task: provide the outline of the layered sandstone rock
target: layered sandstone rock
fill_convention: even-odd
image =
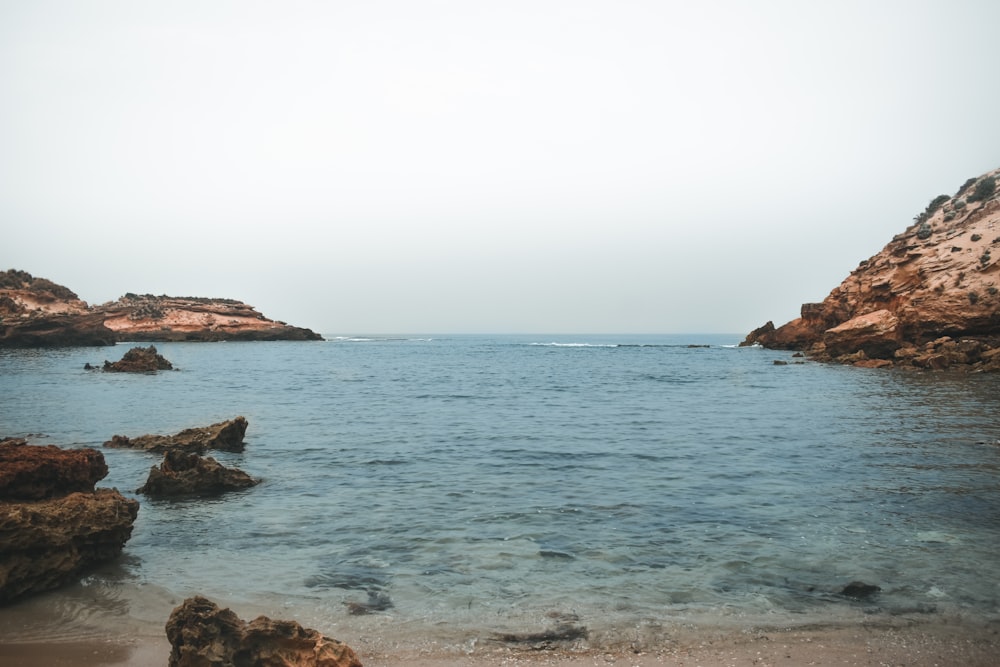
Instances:
[[[263,615],[246,624],[230,609],[221,609],[214,603],[200,595],[186,600],[171,613],[166,625],[166,634],[172,647],[168,667],[363,667],[353,649],[342,642],[324,636],[316,630],[304,628],[295,621],[273,620]]]
[[[148,434],[132,438],[115,434],[112,439],[103,443],[105,447],[135,449],[156,453],[162,453],[173,450],[197,453],[202,453],[208,449],[214,449],[233,452],[241,452],[245,449],[244,439],[248,424],[246,417],[239,416],[233,419],[203,427],[189,428],[171,436]]]
[[[146,483],[135,492],[158,498],[195,495],[199,496],[219,494],[228,491],[246,489],[259,483],[243,471],[235,468],[227,468],[211,457],[202,457],[196,454],[179,451],[167,451],[160,465],[151,467]]]
[[[137,501],[125,498],[115,489],[94,489],[94,483],[105,476],[107,469],[101,453],[91,449],[63,450],[53,446],[43,447],[28,445],[24,440],[9,440],[0,441],[0,605],[33,593],[49,590],[76,580],[89,569],[117,557],[131,534],[139,505]]]
[[[156,347],[152,345],[146,348],[140,347],[131,348],[123,355],[122,359],[116,362],[104,361],[103,370],[109,372],[127,372],[138,373],[155,372],[159,370],[172,370],[174,365],[157,352]]]
[[[0,271],[0,347],[76,346],[81,345],[111,345],[118,341],[207,341],[322,340],[321,336],[313,331],[266,318],[251,306],[236,300],[193,297],[177,297],[127,294],[119,300],[91,307],[69,289],[43,278],[35,278],[26,271],[12,270]]]
[[[35,278],[25,271],[9,270],[0,273],[0,347],[89,346],[98,346],[114,344],[116,334],[104,325],[105,317],[99,313],[92,312],[87,304],[69,289],[42,278]]]
[[[105,316],[104,324],[122,340],[150,342],[165,341],[194,341],[322,340],[321,336],[309,330],[266,318],[251,306],[237,300],[140,295],[130,293],[118,300],[95,307]]]
[[[904,233],[897,235],[882,251],[862,263],[821,303],[803,304],[800,317],[776,329],[771,322],[751,333],[744,342],[772,348],[806,350],[814,358],[849,362],[861,365],[899,365],[941,369],[957,365],[977,370],[1000,370],[1000,360],[994,350],[1000,347],[1000,190],[996,186],[1000,169],[968,181],[954,196],[939,195]]]

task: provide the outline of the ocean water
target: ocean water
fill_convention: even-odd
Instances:
[[[0,351],[0,434],[69,447],[99,447],[114,434],[172,433],[242,415],[249,420],[245,453],[208,453],[264,481],[252,489],[208,499],[141,500],[139,518],[121,559],[72,586],[0,610],[0,634],[10,640],[123,634],[160,634],[172,607],[189,595],[204,594],[249,618],[261,613],[296,620],[340,638],[473,643],[503,632],[538,632],[568,619],[589,629],[591,644],[658,640],[680,625],[783,625],[851,622],[874,615],[979,619],[1000,617],[1000,376],[855,369],[799,361],[786,352],[734,347],[739,335],[625,336],[330,336],[324,343],[163,343],[156,346],[179,370],[151,375],[107,374],[82,368],[120,357],[130,347]],[[111,474],[99,484],[133,495],[159,456],[104,448]],[[854,579],[881,586],[879,595],[859,603],[836,593]],[[385,607],[367,615],[352,614],[351,602]]]

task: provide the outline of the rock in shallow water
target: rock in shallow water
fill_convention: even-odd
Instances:
[[[117,557],[131,534],[139,506],[137,501],[125,498],[115,489],[94,489],[94,483],[106,475],[107,469],[101,453],[91,449],[62,450],[54,446],[41,447],[8,440],[0,444],[0,605],[28,595],[52,589],[75,581],[90,568]]]
[[[139,347],[132,348],[123,355],[122,359],[116,362],[104,361],[103,370],[107,372],[120,372],[143,373],[155,372],[159,370],[173,370],[173,365],[165,358],[159,354],[155,346],[151,345],[147,348]]]
[[[186,429],[172,436],[154,435],[144,435],[133,438],[115,434],[112,439],[103,443],[105,447],[136,449],[154,453],[161,453],[172,450],[201,453],[208,449],[214,449],[233,452],[242,452],[245,447],[243,440],[249,423],[244,417],[239,416],[234,419],[204,427]]]
[[[147,482],[135,492],[155,497],[166,497],[192,495],[214,495],[228,491],[246,489],[259,483],[241,470],[224,466],[211,457],[202,457],[197,454],[180,451],[167,451],[161,464],[151,468]]]

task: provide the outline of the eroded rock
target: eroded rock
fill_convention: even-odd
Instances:
[[[105,361],[102,369],[107,372],[123,372],[140,373],[155,372],[161,370],[173,370],[173,364],[159,354],[155,346],[150,345],[149,347],[134,347],[127,351],[119,361],[115,362]]]
[[[54,445],[42,446],[29,445],[22,439],[5,439],[0,442],[0,500],[40,500],[79,491],[93,491],[95,483],[107,475],[108,469],[102,454],[94,449],[62,449]]]
[[[202,457],[197,454],[176,450],[166,451],[161,465],[152,467],[145,485],[135,491],[152,497],[165,497],[199,495],[214,495],[228,491],[246,489],[259,483],[242,470],[223,466],[211,457]]]
[[[244,438],[248,423],[244,417],[240,416],[233,419],[203,427],[186,429],[172,436],[156,435],[144,435],[133,438],[115,434],[111,440],[105,442],[104,447],[137,449],[153,453],[162,453],[172,450],[199,453],[212,449],[234,452],[241,452],[245,449]]]
[[[770,322],[750,333],[742,344],[758,344],[768,348],[803,350],[815,359],[869,366],[895,366],[942,370],[1000,371],[994,350],[1000,349],[1000,193],[994,191],[972,200],[961,190],[953,196],[937,196],[904,232],[896,236],[878,253],[863,262],[820,303],[803,303],[799,317],[777,328]],[[1000,177],[1000,168],[968,182],[989,183]],[[955,346],[939,341],[947,336]]]
[[[107,468],[101,453],[93,449],[63,450],[54,446],[33,446],[17,440],[0,442],[0,604],[73,582],[92,567],[118,557],[130,535],[140,506],[137,501],[125,498],[115,489],[94,489],[94,483],[105,476]]]
[[[221,609],[212,601],[198,595],[186,600],[171,613],[166,625],[166,635],[172,647],[168,667],[363,667],[352,649],[344,643],[324,636],[316,630],[303,628],[298,622],[286,620],[273,620],[263,615],[245,624],[231,609]]]

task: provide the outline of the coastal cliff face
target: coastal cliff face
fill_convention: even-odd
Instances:
[[[126,294],[119,300],[96,306],[90,306],[69,289],[42,278],[36,278],[24,271],[11,270],[0,273],[0,347],[18,347],[111,345],[118,341],[160,342],[165,341],[280,340],[322,340],[321,336],[313,331],[266,318],[251,306],[237,300]]]
[[[937,368],[959,366],[980,370],[1000,370],[1000,186],[1000,168],[966,182],[954,196],[937,196],[903,233],[896,236],[879,253],[864,261],[820,303],[803,304],[800,317],[776,329],[770,322],[751,333],[743,344],[759,344],[769,348],[804,350],[813,358],[872,366],[892,365]]]

